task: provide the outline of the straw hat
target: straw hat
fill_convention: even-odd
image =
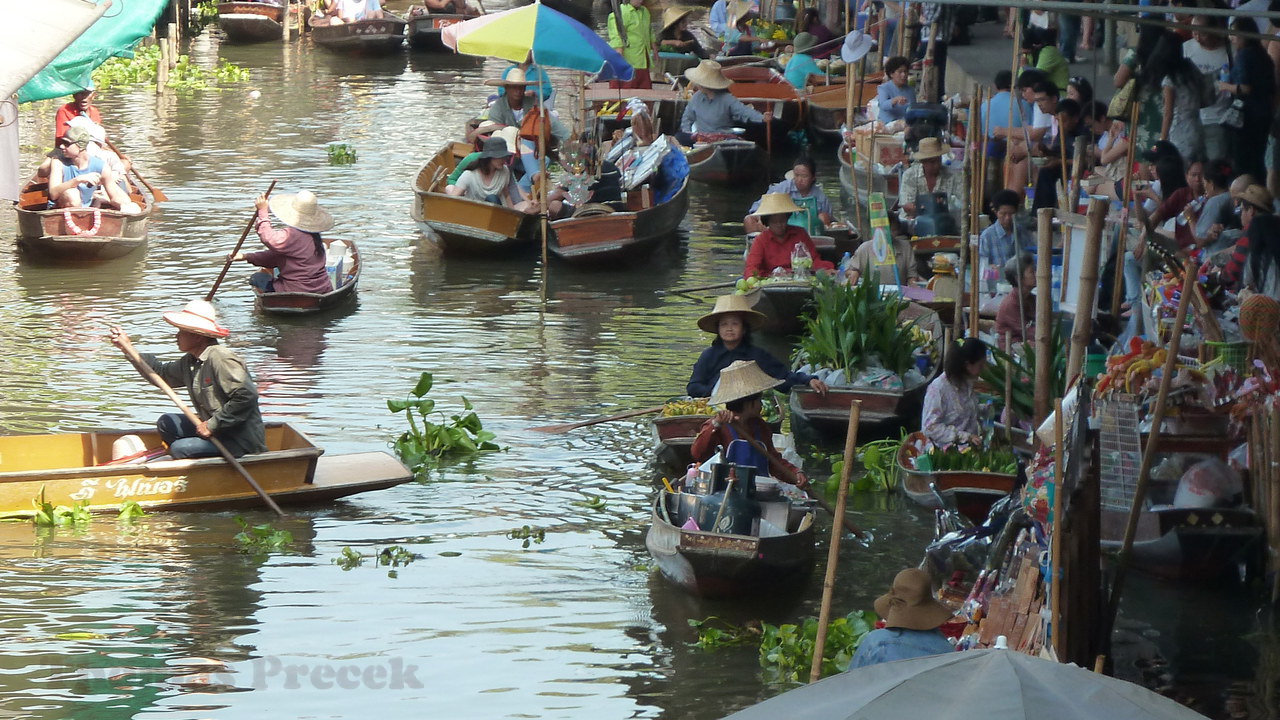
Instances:
[[[743,18],[755,12],[755,8],[750,0],[731,0],[728,5],[726,14],[730,24],[735,25]]]
[[[933,598],[931,577],[923,570],[912,568],[903,570],[896,575],[890,591],[874,601],[875,612],[886,622],[886,627],[919,630],[932,630],[947,622],[954,614],[952,610]]]
[[[515,85],[530,86],[539,84],[537,80],[531,80],[527,79],[525,71],[518,67],[509,67],[504,73],[503,77],[487,79],[483,83],[488,86],[502,86]]]
[[[689,15],[693,12],[692,8],[685,8],[674,6],[665,9],[662,16],[662,23],[660,32],[663,32],[683,18]]]
[[[1255,184],[1247,187],[1240,195],[1241,200],[1252,205],[1257,209],[1266,213],[1270,213],[1274,211],[1274,203],[1273,196],[1265,187]]]
[[[813,48],[817,43],[817,39],[811,34],[807,32],[801,32],[795,36],[792,43],[796,53],[803,53]]]
[[[170,311],[163,314],[164,320],[174,326],[186,331],[212,338],[224,338],[230,335],[230,330],[218,325],[216,311],[212,304],[204,300],[191,300],[181,311]]]
[[[841,58],[846,64],[857,62],[862,59],[875,45],[873,38],[869,35],[857,30],[852,30],[846,36],[840,50]]]
[[[685,71],[684,76],[692,83],[705,88],[716,90],[728,89],[733,82],[723,74],[721,63],[710,60],[702,60],[698,65]]]
[[[317,233],[329,230],[334,224],[332,214],[320,207],[314,193],[305,190],[293,195],[287,194],[270,197],[269,206],[271,210],[284,224],[306,232]]]
[[[728,314],[737,313],[743,316],[745,322],[753,331],[759,329],[766,319],[765,315],[752,307],[752,302],[744,295],[731,294],[718,297],[712,311],[698,319],[697,326],[703,331],[714,334],[718,334],[718,325],[721,317]]]
[[[499,138],[505,141],[507,147],[513,154],[518,147],[519,137],[519,128],[512,126],[505,126],[491,134],[491,138]]]
[[[948,150],[943,147],[941,142],[938,138],[932,137],[927,137],[919,141],[917,150],[911,156],[913,161],[920,161],[928,159],[937,158],[947,154]]]
[[[759,217],[780,214],[788,214],[802,211],[802,207],[797,206],[788,193],[767,193],[762,198],[755,215]]]
[[[710,405],[719,405],[761,393],[766,390],[782,384],[786,381],[775,378],[767,374],[759,368],[755,361],[738,360],[720,371],[719,381],[709,400]]]

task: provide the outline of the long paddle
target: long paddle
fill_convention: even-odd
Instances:
[[[147,189],[152,195],[155,202],[158,203],[168,201],[168,196],[161,190],[155,187],[145,179],[131,162],[130,169],[134,175]],[[124,157],[115,145],[108,139],[106,143],[109,148],[119,156]]]
[[[748,433],[737,421],[729,423],[741,439],[745,439],[768,460],[771,470],[782,480],[798,487],[798,478],[795,473],[771,453],[767,449],[763,444]],[[847,530],[860,539],[866,539],[865,533],[845,517],[839,516],[831,505],[821,498],[809,486],[803,489],[810,498],[835,518],[839,519]]]
[[[558,434],[583,427],[649,414],[660,412],[666,405],[660,405],[654,407],[630,411],[610,416],[572,423],[536,427],[530,429],[537,432],[554,433]]]
[[[141,359],[132,345],[126,345],[122,350],[129,361],[143,377],[164,392],[180,411],[194,424],[198,425],[201,421],[187,405],[179,398],[166,381]],[[225,461],[237,471],[270,509],[280,516],[284,516],[283,512],[273,499],[266,493],[217,437],[209,436],[208,440],[214,445]]]
[[[205,297],[205,301],[211,301],[219,288],[233,262],[233,258],[239,251],[248,234],[253,227],[257,217],[257,209],[255,208],[253,215],[248,222],[235,247],[229,255],[221,271],[212,287]],[[276,184],[276,180],[273,180],[263,197],[269,197]]]

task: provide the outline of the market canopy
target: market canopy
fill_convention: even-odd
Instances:
[[[21,37],[23,43],[47,50],[54,46],[52,27],[79,36],[67,47],[64,41],[59,47],[65,47],[51,62],[43,61],[41,70],[28,80],[18,92],[20,103],[67,96],[88,86],[94,69],[114,55],[127,55],[139,39],[150,35],[157,19],[170,0],[41,0],[0,0],[6,22],[2,33]],[[76,21],[87,9],[99,18],[85,31]],[[5,62],[0,64],[8,72],[8,54],[17,51],[13,38],[5,38],[9,41],[3,43]],[[34,33],[28,21],[41,23],[35,30],[50,29]]]
[[[110,2],[96,3],[92,0],[43,0],[37,4],[27,0],[0,0],[0,16],[6,20],[0,24],[0,98],[8,98],[15,93],[97,20],[110,7]]]

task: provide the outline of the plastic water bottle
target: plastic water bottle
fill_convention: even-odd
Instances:
[[[348,252],[348,247],[342,240],[335,240],[330,243],[326,253],[326,270],[329,276],[332,289],[337,290],[342,284]]]
[[[836,278],[838,283],[846,283],[849,270],[852,264],[851,253],[846,251],[843,255],[838,265]]]
[[[796,280],[806,280],[809,276],[809,271],[812,266],[812,259],[806,247],[802,244],[797,243],[793,248],[791,260],[792,274]]]

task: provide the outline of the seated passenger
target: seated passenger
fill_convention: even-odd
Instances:
[[[669,149],[663,153],[659,165],[646,181],[653,191],[653,201],[655,205],[667,202],[677,194],[689,173],[689,166],[683,151],[674,139],[658,135],[651,116],[646,105],[634,99],[628,106],[632,111],[631,132],[635,145],[618,159],[616,163],[618,169],[624,172],[634,163],[652,151],[653,144],[658,140],[666,144]]]
[[[663,12],[662,23],[662,28],[659,34],[659,50],[663,52],[690,54],[702,59],[708,59],[709,55],[689,29],[688,17],[692,12],[692,8],[669,7]]]
[[[718,140],[736,138],[733,129],[737,124],[763,123],[772,118],[772,111],[761,113],[743,103],[727,90],[733,82],[724,75],[720,64],[710,60],[702,60],[699,65],[686,71],[684,75],[697,90],[690,98],[681,118],[680,133],[676,136],[682,144],[691,145],[695,142],[712,142]]]
[[[305,190],[295,195],[276,195],[268,200],[265,195],[259,195],[255,201],[256,212],[255,229],[265,250],[234,254],[230,260],[243,260],[264,269],[250,277],[250,283],[263,292],[300,292],[326,294],[334,290],[326,266],[326,248],[320,234],[333,226],[332,214],[320,207],[314,193]],[[285,229],[273,229],[267,213],[268,207],[286,227]]]
[[[50,207],[100,207],[137,212],[137,207],[122,189],[115,176],[102,157],[91,156],[87,149],[92,141],[84,127],[69,127],[66,135],[58,139],[58,147],[61,151],[61,157],[54,157],[51,162],[48,191]],[[95,198],[95,192],[99,187],[105,191],[106,199]]]
[[[322,8],[324,17],[328,19],[328,24],[337,25],[365,20],[382,19],[384,14],[379,0],[325,0]]]
[[[817,84],[825,82],[826,78],[825,72],[819,67],[810,52],[817,43],[817,39],[811,34],[803,32],[796,35],[793,41],[794,53],[785,68],[785,77],[790,84],[802,90],[811,84]]]
[[[501,137],[490,137],[484,144],[480,157],[473,164],[471,168],[462,173],[457,182],[448,193],[479,202],[486,202],[530,213],[538,211],[520,189],[507,163],[513,155]]]

